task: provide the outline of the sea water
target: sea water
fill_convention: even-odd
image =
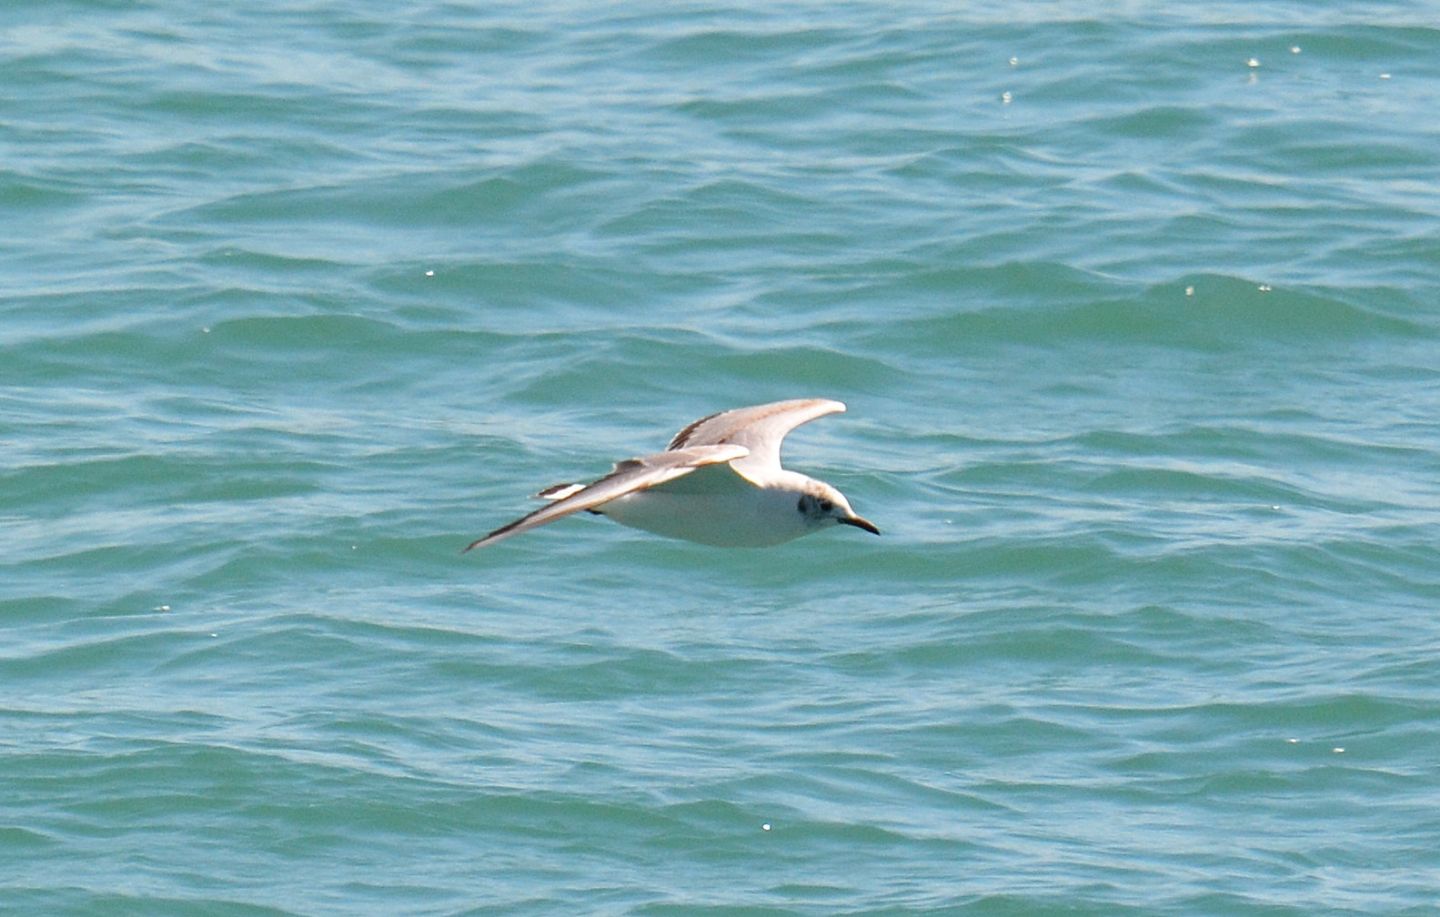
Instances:
[[[1428,914],[1440,897],[1440,12],[1426,2],[1145,4],[268,2],[253,4],[31,0],[0,12],[0,911],[22,914]],[[837,485],[884,536],[839,527],[771,550],[727,550],[667,541],[583,515],[461,557],[460,547],[527,510],[539,487],[597,476],[710,411],[792,397],[836,397],[850,408],[792,434],[786,464]]]

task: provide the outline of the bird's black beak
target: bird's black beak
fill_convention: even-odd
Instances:
[[[854,526],[876,535],[881,535],[880,530],[871,522],[859,516],[851,516],[839,519],[841,523]]]

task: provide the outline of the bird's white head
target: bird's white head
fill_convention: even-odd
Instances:
[[[832,486],[821,481],[810,479],[798,498],[797,509],[810,529],[837,524],[851,525],[877,535],[881,534],[878,527],[854,512],[844,495]]]

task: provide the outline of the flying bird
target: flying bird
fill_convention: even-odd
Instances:
[[[833,525],[848,525],[879,535],[879,528],[854,512],[844,495],[827,483],[780,467],[780,447],[785,435],[799,425],[846,409],[842,402],[824,399],[796,399],[724,411],[696,420],[677,433],[664,451],[618,462],[610,473],[588,484],[569,483],[551,486],[536,495],[550,503],[473,541],[461,553],[486,546],[581,511],[604,515],[623,525],[674,538],[715,546],[758,547],[780,544]]]

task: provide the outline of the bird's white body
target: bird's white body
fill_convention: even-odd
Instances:
[[[611,473],[587,485],[556,485],[539,494],[552,504],[499,528],[464,549],[485,546],[582,510],[605,515],[624,525],[673,538],[726,547],[762,547],[786,542],[831,524],[844,523],[878,534],[878,528],[853,512],[844,496],[827,483],[781,468],[779,457],[780,442],[792,428],[818,417],[845,410],[843,403],[821,399],[799,399],[722,412],[694,422],[677,434],[664,452],[619,462]]]
[[[796,481],[778,481],[759,487],[720,465],[713,472],[706,468],[666,484],[632,493],[605,503],[598,511],[622,525],[673,538],[722,547],[763,547],[790,541],[814,530],[796,507],[803,492]],[[692,486],[698,478],[722,478],[726,480],[707,487]]]

